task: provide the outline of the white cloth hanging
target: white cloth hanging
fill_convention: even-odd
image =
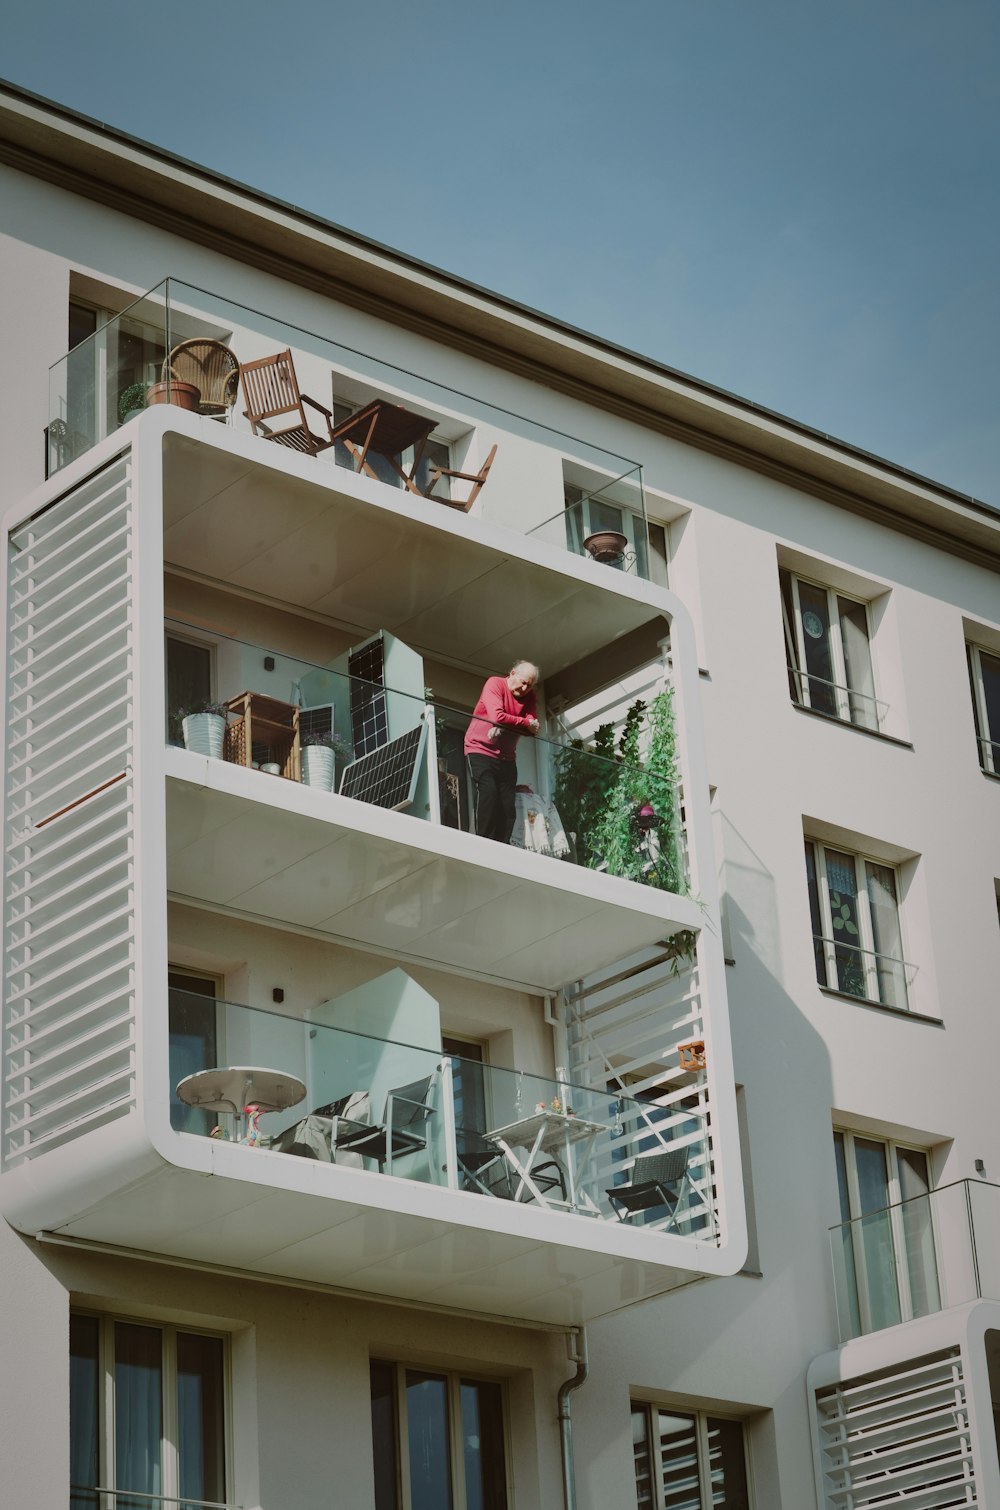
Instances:
[[[529,787],[519,786],[515,792],[515,824],[510,842],[513,846],[559,858],[567,858],[570,853],[570,845],[560,817],[554,803],[538,795]]]

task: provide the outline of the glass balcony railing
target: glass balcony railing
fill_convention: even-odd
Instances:
[[[978,1299],[1000,1300],[1000,1186],[976,1180],[963,1180],[889,1207],[879,1209],[829,1229],[840,1340],[843,1341]]]
[[[392,654],[403,652],[403,671],[410,673],[410,692],[215,633],[216,681],[222,688],[218,703],[205,704],[209,652],[192,648],[193,625],[167,620],[168,742],[261,771],[262,778],[280,776],[466,832],[476,831],[464,747],[471,716],[434,698],[431,688],[422,687],[422,662],[398,642],[378,661],[388,675]],[[684,839],[672,749],[659,749],[655,770],[541,737],[524,735],[518,743],[513,846],[685,896],[688,886]],[[490,749],[506,737],[485,721],[480,732]],[[208,706],[208,717],[189,717]]]
[[[170,278],[130,305],[52,366],[47,431],[48,472],[50,476],[120,428],[151,403],[169,402],[221,419],[246,433],[252,430],[245,390],[239,392],[238,366],[289,352],[298,387],[338,424],[377,398],[435,422],[420,457],[408,450],[390,458],[370,451],[365,470],[387,486],[408,487],[462,507],[472,490],[470,481],[445,477],[430,483],[432,466],[472,475],[480,473],[495,445],[498,461],[476,507],[484,516],[581,554],[589,538],[619,531],[626,535],[625,570],[659,580],[665,541],[662,526],[647,526],[641,467],[633,461],[525,415],[235,301]],[[320,465],[357,466],[358,448],[339,442],[318,455]],[[289,424],[288,416],[255,426],[262,443]],[[327,432],[321,413],[309,412],[321,442]],[[517,479],[516,489],[504,490],[503,472]],[[197,363],[205,363],[202,387]]]
[[[665,1105],[640,1102],[617,1090],[571,1084],[562,1072],[549,1076],[507,1069],[441,1052],[441,1047],[386,1040],[335,1025],[339,1004],[333,999],[303,1018],[280,1014],[171,987],[169,995],[171,1118],[176,1131],[244,1145],[247,1157],[301,1157],[460,1192],[470,1196],[535,1206],[715,1241],[707,1118],[693,1095]],[[645,1156],[673,1154],[673,1168],[659,1172],[663,1191],[636,1192],[647,1183]],[[426,1017],[415,1011],[413,1032],[428,1031]],[[407,1011],[397,1005],[393,1019],[403,1028]]]

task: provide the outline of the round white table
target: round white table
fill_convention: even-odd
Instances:
[[[285,1110],[303,1100],[306,1094],[306,1085],[295,1076],[275,1069],[256,1066],[233,1066],[205,1069],[188,1076],[177,1084],[176,1091],[178,1098],[186,1104],[214,1111],[229,1112],[237,1118],[237,1126],[247,1105],[256,1104],[262,1112]]]

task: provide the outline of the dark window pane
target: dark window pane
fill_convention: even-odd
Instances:
[[[99,1394],[100,1378],[99,1355],[99,1320],[95,1317],[70,1315],[70,1483],[77,1486],[96,1486],[99,1482]],[[70,1510],[89,1510],[98,1503],[94,1495],[73,1491],[70,1500]]]
[[[823,939],[823,927],[817,874],[815,845],[810,841],[806,841],[805,850],[808,890],[817,981],[822,985],[828,985],[825,951]]]
[[[983,690],[986,709],[987,728],[983,735],[991,742],[992,766],[993,771],[1000,771],[1000,659],[980,651],[979,659],[982,671]]]
[[[97,310],[71,301],[69,308],[69,331],[68,350],[73,349],[96,332],[97,326]]]
[[[712,1506],[717,1510],[749,1510],[749,1501],[742,1427],[739,1422],[709,1418],[707,1424],[709,1447],[709,1465],[712,1488]]]
[[[834,669],[831,651],[828,597],[826,590],[800,581],[798,586],[807,688],[808,705],[816,710],[837,715],[838,710],[836,690],[834,684]]]
[[[208,702],[211,697],[211,653],[208,647],[168,636],[166,642],[166,674],[167,736],[169,743],[183,745],[182,715]]]
[[[370,1369],[371,1408],[375,1487],[374,1510],[399,1510],[398,1485],[397,1434],[394,1366],[372,1361]]]
[[[790,694],[793,701],[800,704],[805,703],[804,679],[799,661],[799,656],[795,625],[795,613],[791,577],[788,571],[781,569],[779,573],[779,579],[782,603],[783,625],[785,641]]]
[[[162,1428],[162,1335],[158,1328],[125,1323],[115,1323],[115,1483],[118,1490],[116,1510],[148,1510],[148,1501],[130,1498],[123,1490],[155,1495],[162,1490],[161,1446]]]
[[[195,1500],[222,1501],[226,1498],[224,1383],[224,1344],[221,1338],[193,1334],[177,1333],[179,1494]]]
[[[407,1431],[411,1510],[453,1510],[447,1392],[447,1381],[443,1377],[408,1371],[406,1375]]]
[[[861,948],[857,895],[857,879],[855,861],[852,855],[827,849],[825,853],[827,878],[839,990],[857,996],[866,996],[865,960]]]
[[[466,1499],[464,1510],[506,1510],[507,1501],[501,1389],[498,1384],[463,1380],[460,1386]]]

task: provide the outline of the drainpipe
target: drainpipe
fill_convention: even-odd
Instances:
[[[570,1361],[576,1363],[576,1374],[562,1384],[558,1393],[558,1417],[560,1427],[565,1510],[577,1510],[574,1468],[572,1422],[569,1395],[586,1381],[589,1371],[586,1331],[583,1327],[574,1329],[575,1348],[570,1352]]]

